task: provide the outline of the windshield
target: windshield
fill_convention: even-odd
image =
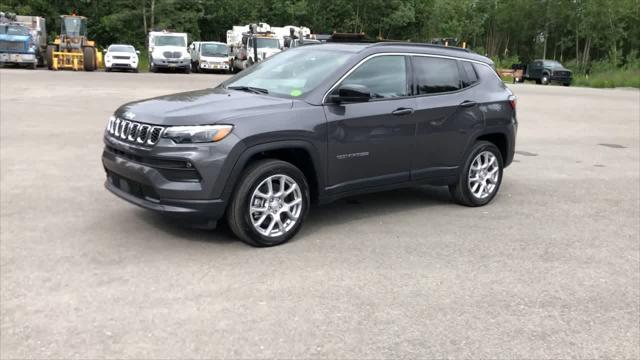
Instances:
[[[180,36],[159,36],[155,37],[154,42],[155,46],[169,46],[186,47],[186,42],[184,38]]]
[[[3,26],[0,26],[0,34],[15,35],[26,36],[30,34],[29,29],[23,26],[16,25],[12,25],[6,26],[7,25]]]
[[[559,62],[555,61],[544,61],[544,66],[552,67],[557,68],[562,68],[563,66]]]
[[[65,34],[66,36],[73,37],[86,36],[86,23],[83,18],[77,17],[64,17],[62,25],[62,34]]]
[[[330,75],[341,67],[352,55],[351,53],[318,49],[318,47],[294,49],[280,53],[246,70],[239,75],[222,84],[226,87],[248,87],[266,89],[269,94],[293,98],[305,95],[316,87]]]
[[[257,42],[258,48],[274,48],[278,49],[280,47],[279,42],[279,40],[274,38],[257,38]]]
[[[131,46],[114,45],[109,47],[108,52],[127,52],[131,53],[135,52],[134,48]]]
[[[204,56],[217,56],[224,57],[228,56],[229,52],[228,47],[224,44],[202,44],[201,47],[201,54]]]

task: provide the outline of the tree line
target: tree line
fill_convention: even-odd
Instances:
[[[88,17],[89,36],[103,46],[118,42],[144,47],[146,32],[152,28],[165,28],[189,33],[190,40],[226,40],[226,31],[234,25],[243,25],[256,22],[267,22],[273,26],[296,25],[309,27],[314,33],[349,32],[365,32],[370,39],[388,39],[427,42],[439,37],[456,38],[467,43],[475,51],[493,58],[526,61],[536,58],[544,58],[574,62],[576,67],[586,69],[592,61],[608,62],[614,66],[624,65],[630,61],[637,61],[640,44],[640,0],[263,0],[257,1],[213,0],[2,0],[0,10],[46,17],[50,38],[58,33],[60,25],[59,15],[74,12]]]

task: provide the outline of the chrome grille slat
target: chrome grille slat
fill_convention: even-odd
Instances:
[[[161,135],[164,130],[164,127],[145,124],[133,121],[116,118],[114,119],[110,119],[107,126],[107,132],[112,136],[124,141],[151,146],[155,145],[160,139]]]

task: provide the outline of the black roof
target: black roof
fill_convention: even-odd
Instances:
[[[448,56],[482,62],[493,66],[493,61],[486,57],[478,54],[470,50],[457,47],[449,47],[441,45],[421,43],[401,42],[375,42],[371,43],[363,42],[349,42],[345,43],[335,42],[330,42],[320,45],[330,49],[354,53],[367,52],[371,53],[384,52],[406,52],[411,53]]]

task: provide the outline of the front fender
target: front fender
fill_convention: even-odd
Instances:
[[[260,153],[277,150],[296,149],[300,149],[306,151],[310,156],[315,173],[319,191],[325,188],[325,172],[320,151],[310,141],[306,140],[295,139],[293,140],[283,140],[259,144],[248,147],[244,147],[235,153],[235,162],[230,157],[227,163],[230,169],[226,169],[226,164],[223,173],[229,174],[226,178],[220,177],[219,180],[224,182],[224,184],[220,184],[222,189],[222,197],[225,201],[229,199],[243,171],[247,166],[252,158]]]

